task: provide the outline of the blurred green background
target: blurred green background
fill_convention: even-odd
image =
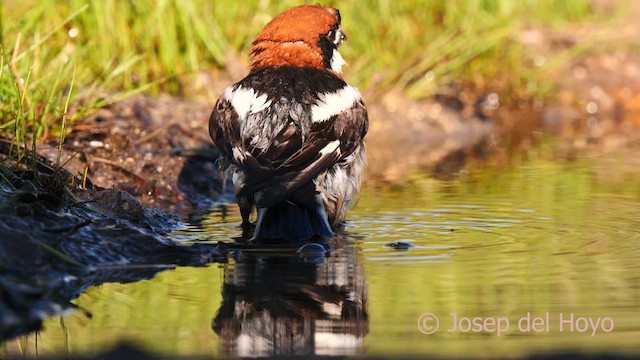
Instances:
[[[66,125],[93,110],[138,92],[164,92],[189,97],[201,91],[194,80],[201,73],[213,74],[214,79],[224,75],[225,68],[231,61],[246,64],[251,41],[268,21],[280,12],[302,2],[286,1],[131,0],[73,0],[67,1],[26,0],[3,2],[0,8],[0,134],[9,135],[21,141],[39,139],[59,133],[64,113]],[[470,90],[501,92],[503,101],[547,94],[553,83],[549,72],[569,58],[589,48],[589,42],[567,47],[546,55],[544,67],[536,59],[538,55],[526,50],[521,39],[525,30],[535,28],[560,29],[581,24],[595,24],[610,20],[613,14],[596,14],[588,0],[552,0],[500,1],[496,0],[408,1],[330,1],[329,4],[340,8],[348,41],[341,50],[349,65],[345,70],[346,78],[372,98],[393,90],[399,90],[411,98],[425,98],[431,96],[437,88],[452,82],[463,83]]]

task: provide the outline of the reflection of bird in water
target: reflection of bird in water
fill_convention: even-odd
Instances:
[[[349,209],[356,201],[365,167],[365,150],[363,141],[368,125],[367,111],[358,90],[344,81],[340,72],[344,62],[337,49],[347,37],[341,29],[340,13],[337,9],[318,5],[305,5],[292,8],[276,17],[266,25],[253,43],[251,51],[251,67],[248,76],[225,90],[212,112],[209,124],[210,135],[222,154],[223,164],[233,181],[237,200],[242,216],[242,226],[245,234],[249,234],[253,226],[249,220],[252,211],[256,209],[257,217],[253,239],[281,239],[305,241],[314,238],[331,238],[341,226]]]
[[[334,244],[331,255],[320,264],[308,262],[295,252],[275,254],[252,252],[241,253],[234,264],[227,265],[222,293],[222,304],[212,324],[214,330],[221,338],[224,351],[231,356],[314,355],[339,355],[356,354],[360,352],[363,337],[368,333],[367,293],[360,251],[345,239],[340,239],[342,245]]]

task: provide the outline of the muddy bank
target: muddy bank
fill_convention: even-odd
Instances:
[[[88,183],[87,190],[63,185],[79,181],[63,170],[53,172],[50,164],[39,163],[38,172],[27,170],[18,164],[5,163],[1,168],[0,198],[0,339],[7,339],[39,329],[44,318],[75,308],[70,301],[80,295],[87,287],[107,282],[128,282],[151,278],[161,271],[180,265],[202,266],[215,261],[226,261],[226,250],[223,246],[205,245],[183,246],[172,241],[167,234],[180,225],[175,216],[162,211],[143,207],[135,198],[125,191],[112,189],[101,190]]]
[[[216,163],[218,153],[209,139],[206,121],[210,111],[208,105],[167,96],[156,98],[137,96],[114,104],[98,111],[74,125],[74,130],[65,140],[61,161],[71,173],[80,174],[87,168],[88,176],[97,187],[121,189],[137,197],[143,204],[182,214],[192,211],[193,207],[200,208],[211,206],[224,199],[223,188]],[[52,160],[57,156],[57,148],[51,143],[40,146],[39,152]]]

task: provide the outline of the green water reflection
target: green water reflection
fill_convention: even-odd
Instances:
[[[586,159],[569,162],[535,161],[508,173],[494,172],[490,169],[470,173],[468,179],[446,183],[430,180],[416,181],[412,187],[395,194],[393,201],[386,201],[378,194],[368,193],[358,211],[359,216],[355,221],[365,239],[363,244],[370,295],[371,331],[364,342],[368,353],[423,353],[443,355],[522,355],[534,352],[593,351],[640,351],[640,264],[640,220],[638,216],[640,193],[639,168],[628,164],[631,153],[622,153],[604,158]],[[512,328],[504,336],[446,331],[453,326],[452,313],[469,317],[508,317]],[[599,331],[593,338],[590,333],[569,332],[567,322],[560,332],[559,315],[565,317],[612,317],[616,326],[610,334]],[[539,317],[549,312],[549,330],[534,334],[519,331],[515,325],[528,312]],[[430,311],[441,317],[440,330],[432,336],[416,332],[418,315]],[[383,249],[380,244],[401,239],[411,241],[422,248],[403,253]]]
[[[516,356],[544,352],[640,352],[640,217],[640,162],[637,149],[569,161],[531,160],[506,171],[498,167],[471,168],[456,180],[444,181],[418,177],[395,189],[368,189],[350,218],[348,250],[355,255],[339,258],[339,251],[313,272],[314,282],[332,283],[343,274],[356,282],[368,305],[366,331],[361,331],[355,340],[325,353],[398,354],[424,354],[448,356]],[[91,319],[79,312],[61,319],[50,319],[36,339],[39,354],[83,353],[100,351],[123,339],[130,339],[157,353],[190,355],[240,354],[238,342],[224,340],[211,326],[222,305],[223,285],[246,283],[237,279],[238,270],[233,260],[229,265],[178,269],[162,273],[153,280],[129,284],[107,284],[88,290],[74,302],[94,314]],[[203,220],[202,227],[177,234],[178,238],[227,239],[237,233],[238,215],[232,214],[221,221],[218,212]],[[459,317],[504,317],[510,321],[510,329],[500,336],[484,332],[446,331],[452,327],[452,312]],[[559,326],[559,317],[612,318],[615,327],[609,332],[570,332],[568,322],[561,333]],[[549,315],[549,329],[536,333],[524,333],[517,328],[518,320],[529,312],[532,317]],[[418,318],[427,311],[440,317],[440,328],[435,334],[425,335],[418,330]],[[406,241],[416,246],[406,251],[394,250],[383,245],[395,241]],[[314,343],[339,341],[329,336],[317,337]],[[29,336],[29,352],[35,352],[35,335]],[[331,282],[322,274],[333,271]]]

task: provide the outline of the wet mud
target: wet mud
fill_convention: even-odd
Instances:
[[[130,194],[120,189],[102,189],[89,183],[85,189],[67,184],[79,184],[81,180],[65,170],[57,169],[42,158],[33,158],[37,165],[36,171],[17,164],[1,168],[3,180],[0,189],[0,339],[7,339],[39,329],[44,318],[75,308],[70,301],[79,296],[86,288],[106,282],[131,282],[154,277],[157,273],[180,265],[201,266],[209,263],[226,261],[226,248],[222,245],[181,245],[170,239],[168,233],[181,225],[177,217],[159,209],[145,208]]]

